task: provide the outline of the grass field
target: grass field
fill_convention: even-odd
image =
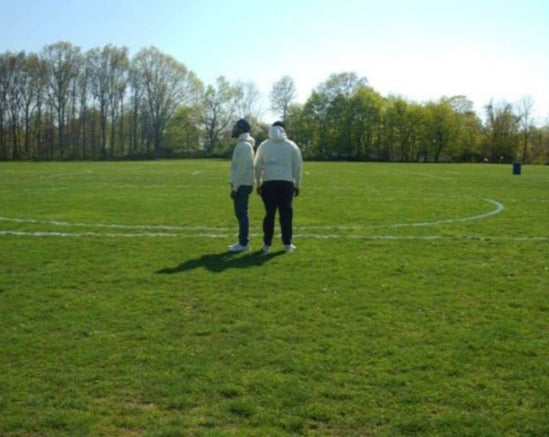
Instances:
[[[120,163],[0,163],[0,436],[351,435],[370,436],[428,435],[445,436],[548,436],[549,428],[549,167],[524,167],[522,176],[511,175],[511,166],[335,163],[305,163],[302,195],[294,203],[295,253],[285,254],[278,239],[269,255],[260,255],[263,206],[255,194],[250,200],[253,252],[230,256],[225,248],[235,242],[236,228],[228,187],[229,162],[212,160]]]

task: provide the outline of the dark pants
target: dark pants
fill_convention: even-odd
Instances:
[[[234,207],[235,215],[238,220],[239,226],[239,242],[242,246],[246,246],[249,241],[249,229],[248,208],[248,204],[249,196],[253,189],[253,186],[245,186],[241,185],[238,189],[235,196],[234,201]]]
[[[294,194],[294,186],[292,182],[286,181],[267,181],[262,184],[262,190],[261,195],[264,203],[266,214],[263,222],[264,240],[264,244],[271,246],[274,232],[275,215],[278,208],[283,245],[287,245],[291,244],[292,238],[292,222],[293,214],[292,205]]]

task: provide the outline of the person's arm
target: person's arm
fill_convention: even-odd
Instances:
[[[302,158],[300,149],[295,145],[293,156],[293,167],[294,189],[294,193],[296,197],[300,194],[302,174]]]
[[[241,154],[237,143],[233,153],[231,164],[231,192],[230,197],[234,200],[238,187],[238,173],[240,169],[240,164],[239,162]]]
[[[257,194],[261,196],[261,180],[263,172],[263,165],[264,167],[263,158],[263,149],[261,145],[257,149],[254,160],[254,177],[256,186]]]

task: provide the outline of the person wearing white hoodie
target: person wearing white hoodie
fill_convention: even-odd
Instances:
[[[269,139],[261,143],[257,150],[254,163],[255,180],[258,194],[262,197],[266,213],[263,223],[264,243],[262,251],[266,253],[270,250],[274,233],[275,215],[278,209],[283,244],[286,252],[292,252],[296,249],[292,242],[293,229],[292,225],[293,217],[293,198],[299,195],[302,175],[302,158],[301,151],[295,143],[287,138],[284,126],[281,122],[277,121],[269,129]]]
[[[240,119],[234,125],[232,131],[232,137],[238,139],[232,156],[231,167],[231,178],[230,182],[231,188],[231,197],[234,203],[234,212],[239,224],[239,241],[235,244],[229,247],[229,251],[234,253],[250,250],[249,235],[248,202],[249,196],[253,190],[254,178],[253,167],[255,139],[250,135],[251,128],[250,124],[244,119]]]

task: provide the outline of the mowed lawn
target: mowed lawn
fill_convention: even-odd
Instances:
[[[118,163],[0,163],[0,436],[358,435],[363,436],[549,436],[549,166],[523,166],[521,175],[513,175],[509,165],[305,163],[302,194],[294,203],[295,253],[285,254],[278,236],[269,255],[260,254],[263,205],[255,194],[249,199],[253,251],[230,256],[225,248],[236,241],[236,224],[229,195],[229,162],[209,160]]]

